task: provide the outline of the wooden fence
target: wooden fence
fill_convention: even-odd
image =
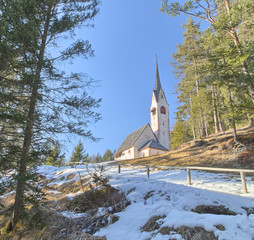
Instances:
[[[147,176],[149,179],[150,175],[150,169],[153,168],[176,169],[183,170],[183,169],[186,170],[187,174],[187,185],[191,185],[191,170],[207,171],[218,172],[229,172],[240,173],[241,180],[243,193],[248,193],[247,188],[246,182],[245,173],[254,173],[254,170],[242,169],[234,169],[222,168],[202,167],[194,167],[190,166],[186,167],[164,166],[156,166],[146,165],[126,164],[109,164],[118,166],[118,172],[120,175],[121,171],[121,166],[131,166],[142,167],[146,168]]]
[[[186,170],[187,174],[187,185],[191,185],[191,170],[207,171],[218,172],[228,172],[239,173],[241,178],[242,186],[243,193],[248,193],[246,182],[245,174],[248,173],[254,173],[254,170],[242,169],[235,169],[221,168],[203,167],[199,167],[189,166],[185,167],[167,166],[159,166],[131,164],[114,164],[110,163],[105,166],[118,166],[118,172],[120,175],[121,171],[121,166],[131,166],[142,167],[146,168],[147,175],[148,179],[150,176],[150,172],[151,168],[157,168],[181,170]],[[70,162],[63,164],[66,166],[71,166],[76,168],[76,165],[84,165],[89,164],[86,162]]]

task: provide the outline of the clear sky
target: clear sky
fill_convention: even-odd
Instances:
[[[88,153],[92,155],[98,153],[104,154],[107,149],[113,150],[118,148],[127,135],[146,124],[150,122],[150,108],[153,88],[155,84],[156,56],[157,55],[161,83],[170,106],[170,125],[172,129],[174,122],[174,115],[177,105],[177,99],[174,93],[177,82],[172,72],[172,68],[169,63],[171,60],[171,54],[176,51],[176,45],[182,42],[182,36],[183,30],[181,27],[187,18],[182,16],[174,18],[163,14],[159,12],[160,4],[160,0],[104,0],[101,5],[100,12],[94,21],[95,27],[90,29],[85,28],[78,31],[78,37],[89,40],[95,51],[95,57],[88,60],[80,59],[75,60],[70,67],[73,71],[82,72],[86,73],[96,80],[100,81],[97,88],[94,89],[93,96],[97,98],[102,98],[101,108],[97,110],[102,114],[102,120],[90,128],[95,136],[103,139],[99,142],[93,143],[82,138],[74,137],[67,148],[71,152],[74,146],[81,140]]]

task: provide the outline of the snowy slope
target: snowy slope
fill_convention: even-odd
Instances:
[[[132,203],[122,212],[117,213],[119,220],[113,224],[101,230],[94,235],[101,236],[106,236],[108,240],[122,240],[151,239],[155,240],[178,239],[182,239],[181,235],[172,232],[170,236],[160,234],[157,230],[150,232],[142,232],[141,229],[152,216],[165,215],[159,221],[160,227],[168,226],[175,228],[182,226],[198,227],[202,227],[209,231],[213,231],[216,236],[220,239],[241,240],[250,240],[254,239],[254,214],[247,214],[245,208],[254,208],[254,177],[246,177],[249,194],[242,194],[242,189],[240,176],[229,174],[219,173],[219,174],[195,171],[192,171],[192,186],[186,186],[186,172],[182,170],[151,171],[149,180],[144,169],[134,168],[122,168],[119,175],[116,167],[107,167],[106,174],[111,175],[110,184],[124,192]],[[232,211],[236,212],[237,216],[207,214],[201,214],[190,211],[198,205],[205,205],[224,206]],[[48,179],[62,176],[66,176],[72,173],[76,173],[76,169],[67,167],[59,168],[48,166],[42,166],[37,170],[40,174],[45,175]],[[77,166],[82,176],[87,174],[86,170],[84,166]],[[221,224],[224,226],[225,230],[218,230],[215,226]],[[57,179],[51,184],[61,184],[63,180]],[[74,179],[78,180],[78,175]]]

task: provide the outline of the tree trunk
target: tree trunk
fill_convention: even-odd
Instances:
[[[208,124],[206,116],[204,115],[205,129],[205,133],[207,138],[209,136],[208,129]]]
[[[196,133],[194,123],[192,118],[191,120],[193,135],[193,140],[196,141]],[[192,110],[192,96],[190,93],[190,104]]]
[[[32,92],[30,97],[30,101],[28,114],[23,145],[21,158],[19,162],[19,166],[17,180],[16,192],[14,205],[13,210],[12,227],[15,228],[17,222],[21,219],[24,212],[24,194],[26,181],[27,169],[27,160],[29,156],[30,149],[33,135],[33,129],[35,117],[35,110],[38,97],[38,92],[40,80],[41,73],[42,69],[47,37],[52,8],[49,7],[48,13],[46,17],[42,39],[40,52],[39,54],[37,67],[32,88]]]
[[[212,102],[213,106],[214,120],[215,133],[218,133],[220,131],[219,126],[218,116],[217,109],[217,105],[215,95],[215,91],[213,86],[212,88]]]
[[[254,121],[253,117],[251,117],[250,113],[247,114],[249,121],[249,127],[253,127],[254,125]]]
[[[204,117],[203,112],[200,117],[201,117],[201,125],[200,123],[201,129],[201,134],[202,138],[206,137],[205,122],[205,121]]]
[[[229,88],[229,102],[231,110],[232,117],[231,121],[232,119],[233,133],[234,137],[234,141],[235,143],[239,143],[237,138],[237,134],[235,122],[234,111],[233,106],[231,92]]]

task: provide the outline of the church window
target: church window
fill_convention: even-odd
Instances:
[[[154,116],[156,113],[156,108],[154,107],[150,109],[152,110],[151,111]]]
[[[163,105],[160,109],[161,114],[166,114],[166,110],[164,106]]]

